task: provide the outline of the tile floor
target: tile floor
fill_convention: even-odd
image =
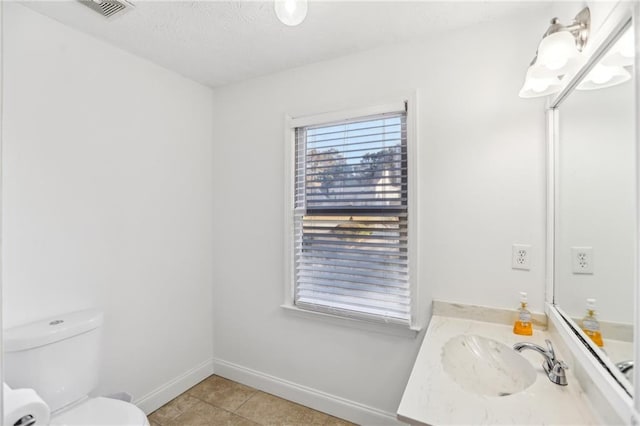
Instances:
[[[249,426],[264,425],[273,426],[288,425],[292,426],[315,425],[340,426],[353,426],[353,424],[326,414],[218,376],[213,375],[166,404],[148,416],[151,426],[216,426],[220,425],[235,426]]]

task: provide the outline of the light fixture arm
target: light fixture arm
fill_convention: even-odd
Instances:
[[[575,16],[573,23],[566,25],[561,25],[559,18],[555,17],[551,19],[549,28],[546,31],[543,36],[544,38],[551,34],[561,31],[567,31],[574,35],[577,49],[581,52],[584,48],[587,42],[590,33],[591,21],[590,9],[586,7]]]

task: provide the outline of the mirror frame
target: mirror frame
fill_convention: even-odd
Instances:
[[[2,166],[3,152],[2,148],[3,122],[3,112],[4,98],[3,83],[4,55],[2,47],[4,42],[4,30],[3,26],[4,20],[3,10],[4,6],[4,2],[0,1],[0,220],[2,216],[3,196],[2,177],[4,173]],[[2,279],[2,274],[0,274],[0,378],[4,382],[3,362],[2,362],[4,350],[3,329],[3,321],[2,308],[3,304]],[[0,419],[4,420],[4,385],[0,389]],[[2,255],[3,251],[2,238],[3,233],[0,221],[0,271],[2,268]]]
[[[546,109],[547,133],[547,204],[546,283],[547,313],[571,352],[583,373],[588,377],[604,399],[608,401],[616,413],[624,420],[636,424],[640,424],[640,391],[634,393],[632,386],[609,358],[600,356],[601,352],[597,347],[562,309],[555,304],[555,231],[558,220],[558,158],[560,107],[580,82],[592,69],[626,30],[634,24],[635,49],[636,53],[633,74],[633,85],[636,115],[640,108],[640,86],[639,82],[640,48],[640,6],[635,2],[619,1],[613,8],[585,51],[588,60],[568,81],[557,95],[548,101]],[[636,153],[636,239],[635,243],[636,261],[633,287],[634,285],[634,362],[640,358],[640,292],[638,286],[638,278],[640,274],[640,261],[638,257],[638,248],[640,240],[640,146],[640,123],[637,119],[634,124]],[[634,382],[640,386],[640,368],[634,368]]]

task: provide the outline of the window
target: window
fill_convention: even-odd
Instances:
[[[292,186],[293,234],[290,266],[293,285],[293,302],[297,308],[356,318],[410,325],[412,310],[412,293],[409,263],[410,240],[409,173],[406,102],[387,111],[350,117],[346,119],[322,121],[322,117],[293,120],[292,127],[295,136],[294,169]]]

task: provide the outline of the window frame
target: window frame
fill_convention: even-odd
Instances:
[[[285,113],[284,124],[284,151],[285,155],[284,206],[284,302],[281,306],[289,313],[306,318],[314,318],[336,324],[349,326],[362,329],[409,337],[416,337],[426,323],[427,308],[419,301],[424,298],[419,288],[418,241],[419,214],[418,209],[418,171],[417,127],[416,123],[417,109],[417,93],[413,92],[402,96],[398,96],[384,102],[376,102],[364,107],[345,109],[327,113],[291,115]],[[354,317],[306,309],[296,306],[294,302],[295,278],[294,214],[295,210],[295,128],[360,118],[406,109],[406,117],[408,180],[407,209],[409,218],[408,229],[408,264],[411,314],[409,325],[386,322],[381,318]]]

